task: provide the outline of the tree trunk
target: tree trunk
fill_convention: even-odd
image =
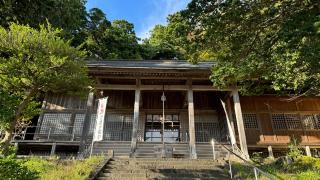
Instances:
[[[12,138],[16,123],[21,119],[24,108],[25,109],[32,98],[38,91],[36,88],[33,88],[28,94],[21,102],[18,106],[17,110],[13,119],[9,125],[9,126],[5,131],[5,137],[1,140],[0,145],[1,153],[2,151],[3,155],[7,155],[9,148],[10,142]]]

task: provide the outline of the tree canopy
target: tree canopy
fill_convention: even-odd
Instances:
[[[86,16],[87,14],[85,6],[86,0],[22,0],[4,0],[0,2],[0,25],[7,28],[10,24],[10,22],[17,22],[21,24],[28,25],[34,28],[38,28],[47,21],[54,27],[63,29],[62,34],[65,38],[71,38],[82,29],[86,26]]]
[[[6,107],[0,110],[0,125],[6,129],[6,138],[2,140],[7,144],[10,141],[11,133],[17,121],[26,120],[30,119],[34,115],[37,108],[35,99],[40,93],[49,91],[58,92],[69,92],[80,93],[86,90],[90,82],[87,73],[86,66],[83,60],[85,56],[85,52],[71,46],[70,43],[57,36],[61,31],[52,28],[50,25],[46,26],[41,25],[38,30],[30,27],[11,23],[7,29],[0,27],[0,90],[1,98],[0,107]]]
[[[320,51],[320,3],[316,0],[309,0],[303,1],[299,0],[253,1],[231,0],[222,1],[218,0],[211,1],[205,0],[193,0],[182,13],[189,26],[190,44],[193,46],[188,53],[191,61],[196,62],[202,59],[203,51],[217,63],[213,68],[211,79],[216,87],[223,87],[237,84],[243,93],[253,93],[262,92],[267,89],[279,92],[302,94],[316,94],[320,92],[320,67],[319,63]]]

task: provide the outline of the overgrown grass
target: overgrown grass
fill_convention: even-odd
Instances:
[[[83,160],[60,160],[56,158],[44,159],[37,157],[28,158],[28,159],[19,160],[12,158],[4,158],[0,159],[0,179],[21,180],[31,179],[50,180],[82,180],[86,179],[89,175],[96,167],[96,166],[102,162],[103,158],[102,156],[96,156]]]
[[[299,156],[294,159],[292,163],[286,163],[286,161],[280,159],[273,161],[268,160],[268,161],[261,164],[262,165],[257,165],[258,167],[266,172],[270,173],[272,175],[277,179],[290,180],[315,180],[320,179],[320,159],[311,157],[303,156]],[[241,177],[241,179],[254,179],[253,169],[242,164],[238,163],[233,165],[233,169],[236,177]],[[268,179],[266,178],[261,176],[261,179]]]
[[[42,159],[35,157],[29,159],[22,164],[30,170],[35,171],[39,173],[39,179],[48,180],[55,180],[59,179],[63,180],[67,180],[71,179],[76,180],[81,180],[86,179],[90,173],[103,159],[103,157],[97,156],[88,159],[82,160],[69,160],[47,159]]]

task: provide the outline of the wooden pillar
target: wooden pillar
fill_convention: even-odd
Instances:
[[[268,150],[269,158],[274,159],[273,150],[272,151],[272,146],[268,146]]]
[[[52,145],[51,149],[50,156],[54,156],[56,151],[56,144],[55,141]]]
[[[194,107],[193,94],[192,85],[192,81],[190,80],[188,80],[188,106],[189,124],[189,142],[190,158],[193,159],[197,159],[197,156],[195,142],[195,128]]]
[[[88,96],[87,102],[87,106],[85,116],[83,125],[82,129],[82,133],[80,141],[79,149],[78,154],[79,158],[84,158],[82,157],[86,154],[82,154],[85,152],[87,144],[87,139],[90,126],[91,120],[91,113],[93,105],[94,97],[94,93],[92,92],[90,92]]]
[[[133,155],[136,149],[137,143],[137,134],[139,119],[139,112],[141,92],[140,89],[140,79],[137,79],[135,93],[134,111],[133,126],[132,132],[131,149],[131,156]]]
[[[234,107],[237,124],[239,136],[240,147],[242,152],[243,152],[244,158],[249,159],[248,149],[247,147],[245,131],[244,125],[241,108],[239,95],[237,90],[233,90],[232,93],[234,103]]]
[[[305,146],[306,155],[310,157],[312,156],[311,151],[309,146]]]

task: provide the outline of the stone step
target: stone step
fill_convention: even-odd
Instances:
[[[217,168],[217,165],[196,165],[198,166],[190,165],[144,165],[140,165],[138,166],[121,166],[111,167],[109,166],[105,167],[109,169],[110,170],[120,169],[123,170],[133,171],[136,169],[141,169],[145,170],[150,169],[178,169],[193,170],[197,170],[201,169],[204,170],[208,170]]]
[[[101,177],[121,177],[123,178],[132,177],[139,178],[137,177],[144,178],[146,177],[146,173],[126,173],[119,172],[115,173],[102,173],[98,176]]]
[[[169,164],[167,165],[172,164],[194,164],[192,165],[201,164],[214,164],[218,163],[218,161],[210,160],[200,161],[202,160],[189,160],[179,161],[177,158],[177,161],[171,160],[166,161],[162,160],[155,161],[139,160],[133,159],[135,160],[130,161],[129,164],[144,164],[142,165],[149,164]]]
[[[136,177],[146,178],[144,177],[152,178],[171,177],[184,177],[188,178],[192,177],[195,178],[208,177],[213,176],[213,177],[217,174],[217,170],[210,170],[192,171],[188,170],[176,171],[169,169],[165,169],[165,170],[154,172],[129,172],[124,172],[116,171],[109,173],[105,172],[100,174],[99,178],[100,177],[120,177],[124,178],[131,177]],[[221,171],[223,170],[218,170]]]
[[[186,179],[228,179],[227,173],[224,173],[223,167],[223,163],[219,161],[207,160],[197,160],[183,159],[167,158],[163,159],[147,158],[122,159],[114,158],[107,164],[103,170],[99,175],[99,180],[108,179],[137,179],[141,180],[148,179],[177,179],[181,180]]]

